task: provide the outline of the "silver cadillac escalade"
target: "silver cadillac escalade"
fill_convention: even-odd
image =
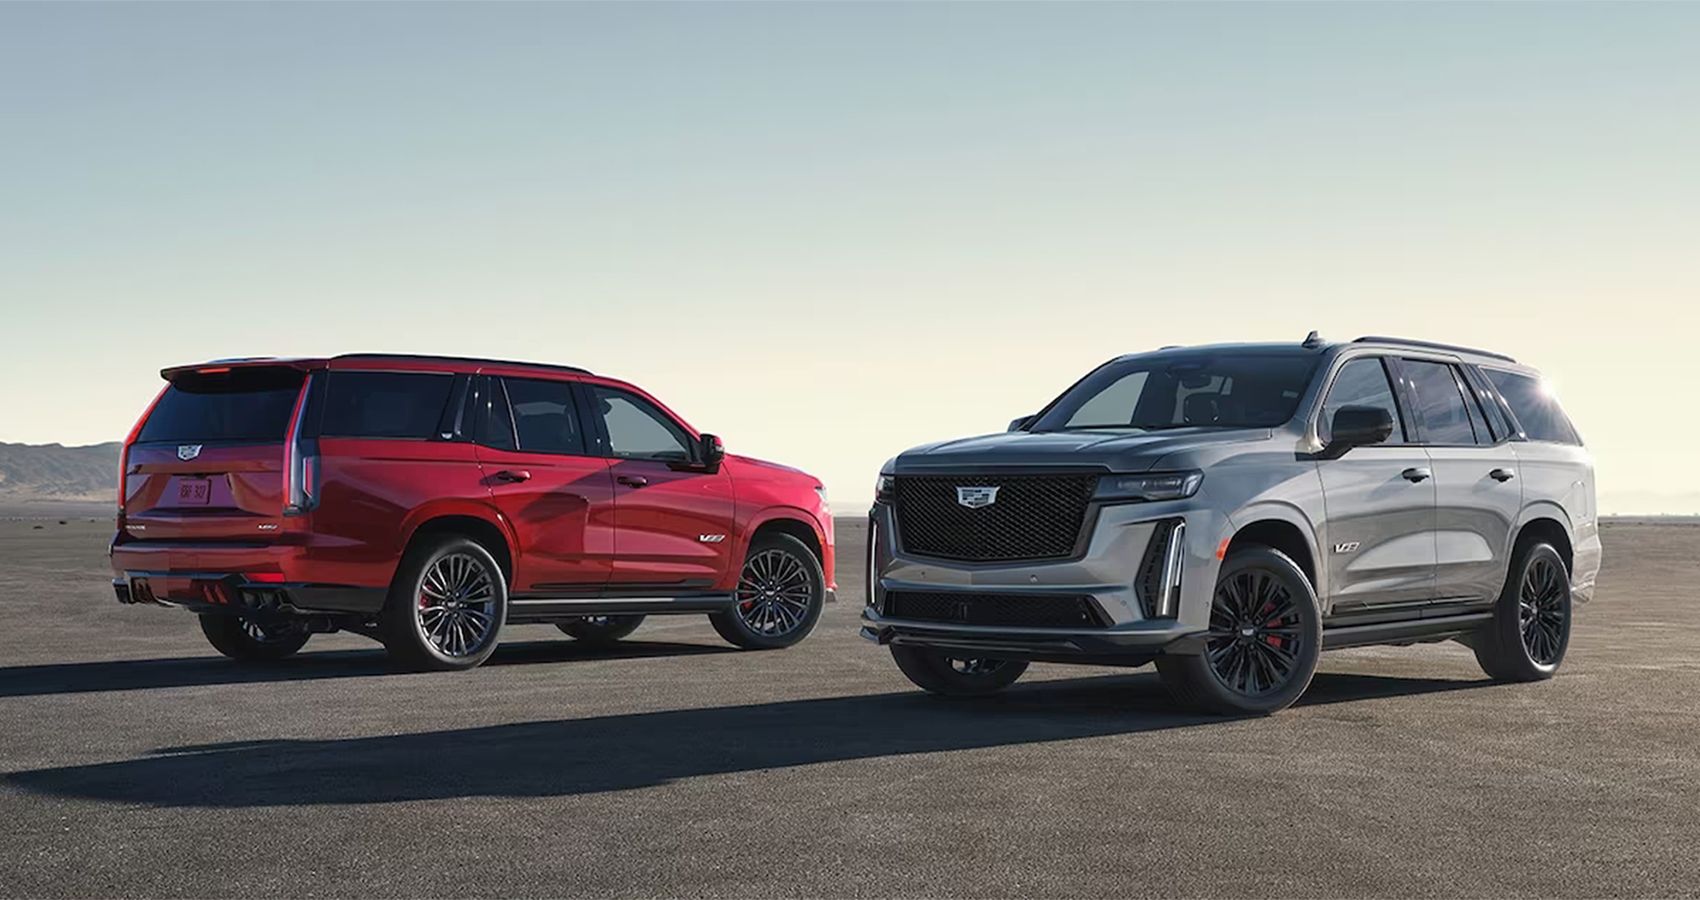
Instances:
[[[1301,343],[1210,345],[1127,355],[1100,365],[1038,413],[1012,422],[1008,432],[925,445],[900,454],[882,469],[871,514],[868,588],[862,635],[888,647],[905,676],[932,693],[969,696],[1006,688],[1034,661],[1136,666],[1154,661],[1163,683],[1185,705],[1228,714],[1267,714],[1293,703],[1309,685],[1321,650],[1355,646],[1460,640],[1496,680],[1538,680],[1552,676],[1566,653],[1573,606],[1591,595],[1601,559],[1592,462],[1574,428],[1535,372],[1502,354],[1382,336],[1329,344],[1313,334]]]

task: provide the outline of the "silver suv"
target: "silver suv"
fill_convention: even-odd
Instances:
[[[1170,348],[1116,358],[1091,372],[1037,414],[1014,421],[1008,432],[926,445],[907,451],[883,467],[871,516],[869,590],[862,635],[890,648],[898,666],[917,686],[942,695],[972,695],[1006,688],[1034,661],[1136,666],[1154,661],[1164,685],[1186,705],[1228,714],[1269,713],[1292,703],[1306,690],[1322,649],[1454,639],[1469,645],[1490,677],[1516,681],[1550,678],[1566,654],[1573,605],[1590,597],[1601,559],[1592,462],[1572,425],[1534,371],[1499,353],[1380,336],[1330,344],[1313,334],[1303,342]]]

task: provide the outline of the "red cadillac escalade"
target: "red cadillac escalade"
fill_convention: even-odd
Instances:
[[[570,367],[460,358],[361,354],[315,359],[239,359],[165,369],[166,385],[124,442],[112,559],[118,600],[185,608],[197,614],[206,639],[224,655],[240,660],[275,660],[295,653],[313,634],[347,630],[377,639],[408,668],[467,669],[489,658],[507,624],[549,623],[581,641],[612,642],[630,634],[648,614],[706,614],[719,634],[741,648],[788,647],[808,635],[833,592],[833,524],[821,481],[796,469],[726,453],[716,436],[698,432],[653,397],[627,383]]]

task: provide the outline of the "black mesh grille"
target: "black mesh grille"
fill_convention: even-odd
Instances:
[[[957,592],[889,591],[885,595],[885,615],[898,619],[972,625],[1032,627],[1104,627],[1106,623],[1097,605],[1087,596],[967,593]]]
[[[1137,591],[1143,613],[1146,618],[1154,618],[1156,605],[1162,589],[1162,578],[1169,542],[1179,520],[1170,519],[1157,522],[1142,558],[1136,581]]]
[[[1049,475],[896,476],[893,499],[899,538],[904,552],[933,557],[969,561],[1011,561],[1067,558],[1073,556],[1098,476],[1090,474]],[[958,488],[996,488],[995,502],[973,509],[959,501]]]

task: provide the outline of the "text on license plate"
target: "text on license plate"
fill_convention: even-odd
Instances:
[[[202,479],[182,479],[178,481],[178,501],[180,505],[207,505],[210,498],[210,479],[200,478]]]

